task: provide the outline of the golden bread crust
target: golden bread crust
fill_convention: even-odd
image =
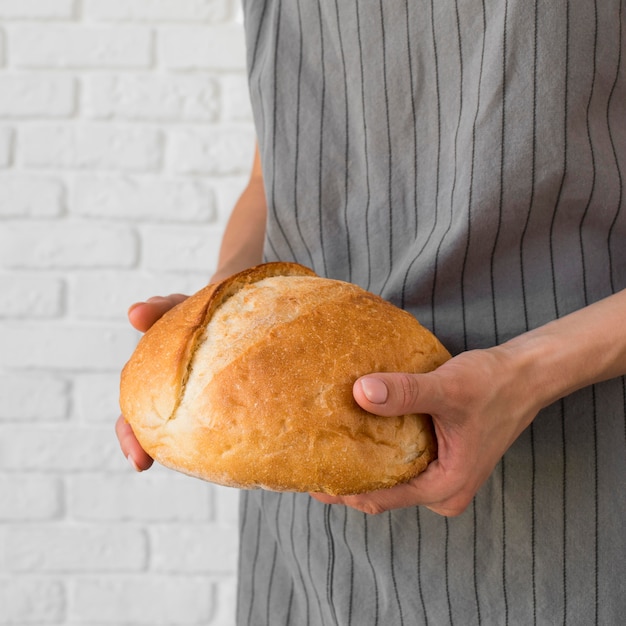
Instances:
[[[164,465],[207,480],[236,487],[346,494],[359,493],[392,486],[421,472],[436,456],[436,443],[430,417],[418,414],[384,419],[363,411],[352,398],[352,385],[359,376],[372,372],[424,372],[433,370],[450,357],[440,342],[408,313],[352,284],[321,278],[301,266],[281,263],[263,265],[204,289],[174,309],[145,334],[122,374],[121,409],[145,450]]]

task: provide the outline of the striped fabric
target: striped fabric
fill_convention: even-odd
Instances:
[[[244,1],[250,89],[264,171],[269,210],[266,259],[296,260],[327,276],[353,281],[407,309],[434,331],[452,352],[491,346],[626,287],[626,113],[625,2],[618,0],[249,0]],[[625,383],[621,378],[585,389],[545,409],[511,448],[463,516],[447,519],[417,507],[371,517],[343,507],[324,506],[304,494],[242,493],[239,625],[340,625],[479,624],[620,624],[626,611],[626,454]]]

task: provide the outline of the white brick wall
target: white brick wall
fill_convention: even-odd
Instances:
[[[226,626],[234,624],[235,572],[237,557],[237,491],[213,486],[158,467],[143,474],[134,473],[120,453],[113,428],[116,417],[119,372],[139,337],[126,322],[126,310],[132,302],[157,294],[190,293],[203,286],[215,267],[217,250],[229,210],[245,182],[251,164],[254,138],[245,77],[245,54],[237,0],[0,0],[0,626],[29,624],[71,626],[110,625]]]

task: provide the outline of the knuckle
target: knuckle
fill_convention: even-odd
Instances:
[[[354,496],[346,503],[353,508],[368,515],[378,515],[382,513],[386,510],[381,504],[369,497]]]
[[[430,507],[434,512],[447,517],[457,517],[463,514],[468,508],[474,499],[463,494],[438,504],[434,507]]]
[[[370,503],[366,505],[360,510],[365,513],[372,516],[381,514],[387,510],[380,505],[376,503]]]
[[[397,381],[398,385],[398,400],[401,404],[402,407],[412,407],[417,402],[418,394],[418,387],[415,378],[411,374],[399,374]]]

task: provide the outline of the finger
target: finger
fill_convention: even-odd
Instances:
[[[153,460],[143,449],[137,440],[130,425],[122,415],[117,420],[115,428],[117,437],[121,448],[124,455],[135,470],[140,472],[148,469],[152,466]]]
[[[310,494],[313,498],[325,504],[340,505],[346,506],[371,515],[379,514],[386,511],[403,508],[418,506],[423,506],[438,514],[449,517],[461,515],[471,503],[474,493],[471,489],[462,489],[457,491],[449,486],[441,485],[441,472],[435,461],[429,469],[418,477],[407,483],[397,485],[392,488],[361,494],[349,496],[331,496],[327,494],[315,493]]]
[[[375,515],[390,510],[425,504],[419,494],[410,483],[404,483],[389,489],[384,489],[368,493],[344,496],[331,496],[327,494],[315,493],[310,494],[313,498],[325,504],[343,505],[371,515]]]
[[[180,294],[172,294],[163,298],[159,296],[150,298],[145,302],[141,302],[131,305],[128,311],[128,317],[131,324],[139,331],[144,332],[149,329],[152,325],[168,311],[175,306],[187,298],[187,296]]]
[[[310,494],[313,498],[325,504],[340,505],[346,506],[370,515],[376,515],[391,509],[400,508],[417,504],[410,504],[403,500],[397,500],[387,497],[383,490],[366,494],[353,495],[349,496],[330,496],[326,494],[314,493]]]
[[[387,509],[378,502],[378,498],[373,494],[346,496],[333,496],[322,493],[310,493],[311,497],[320,502],[327,505],[339,505],[349,507],[364,513],[372,515],[380,514]]]
[[[367,411],[382,416],[394,416],[420,412],[429,414],[434,406],[433,396],[436,390],[429,375],[421,375],[402,373],[377,373],[367,375],[358,379],[355,383],[353,389],[354,398],[361,407]]]

